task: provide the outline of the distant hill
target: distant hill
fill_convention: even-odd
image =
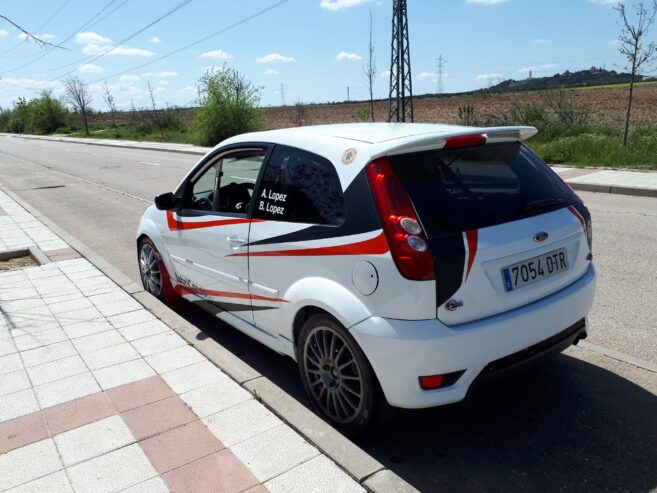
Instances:
[[[484,91],[498,93],[555,89],[562,87],[576,87],[600,85],[623,83],[628,83],[631,79],[631,73],[621,73],[611,70],[612,71],[601,68],[592,67],[589,69],[573,72],[568,71],[548,77],[530,78],[522,80],[506,80],[487,89]],[[637,81],[643,80],[644,76],[638,76]]]

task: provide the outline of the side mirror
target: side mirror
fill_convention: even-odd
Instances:
[[[158,210],[171,210],[177,207],[177,202],[176,198],[172,192],[168,192],[159,195],[155,197],[154,201],[155,205]]]

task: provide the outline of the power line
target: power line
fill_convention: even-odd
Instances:
[[[74,37],[77,33],[90,26],[98,16],[99,16],[115,3],[118,0],[110,0],[104,7],[93,16],[89,19],[81,26],[75,30],[64,39],[59,45],[62,45]],[[37,58],[23,65],[14,68],[8,71],[3,71],[6,73],[13,73],[26,67],[34,63],[39,60],[48,55],[52,51],[47,51]]]

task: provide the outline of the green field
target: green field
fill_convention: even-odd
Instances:
[[[593,90],[602,89],[622,89],[629,88],[630,84],[628,83],[619,83],[617,84],[613,84],[595,85],[578,87],[572,88],[572,90],[579,91]],[[636,82],[634,87],[653,87],[657,86],[657,81],[646,81],[642,82]]]
[[[176,143],[193,143],[192,134],[187,129],[173,130],[163,129],[164,140],[158,128],[153,128],[143,130],[131,125],[119,125],[119,139],[139,141],[169,142]],[[90,133],[89,138],[106,139],[117,139],[115,128],[96,125],[90,125],[89,129]],[[86,137],[82,129],[76,129],[75,131],[65,130],[64,134],[71,137]]]

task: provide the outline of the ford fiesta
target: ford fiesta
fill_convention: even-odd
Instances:
[[[345,432],[358,433],[377,423],[387,404],[405,409],[436,406],[463,400],[474,385],[572,345],[587,335],[587,317],[594,298],[596,275],[592,262],[590,214],[580,199],[550,168],[521,143],[537,131],[530,127],[479,128],[420,124],[352,124],[283,129],[236,136],[219,144],[193,167],[174,192],[159,195],[141,218],[137,241],[142,281],[148,291],[173,306],[182,298],[197,304],[265,345],[296,360],[305,389],[316,412]]]

